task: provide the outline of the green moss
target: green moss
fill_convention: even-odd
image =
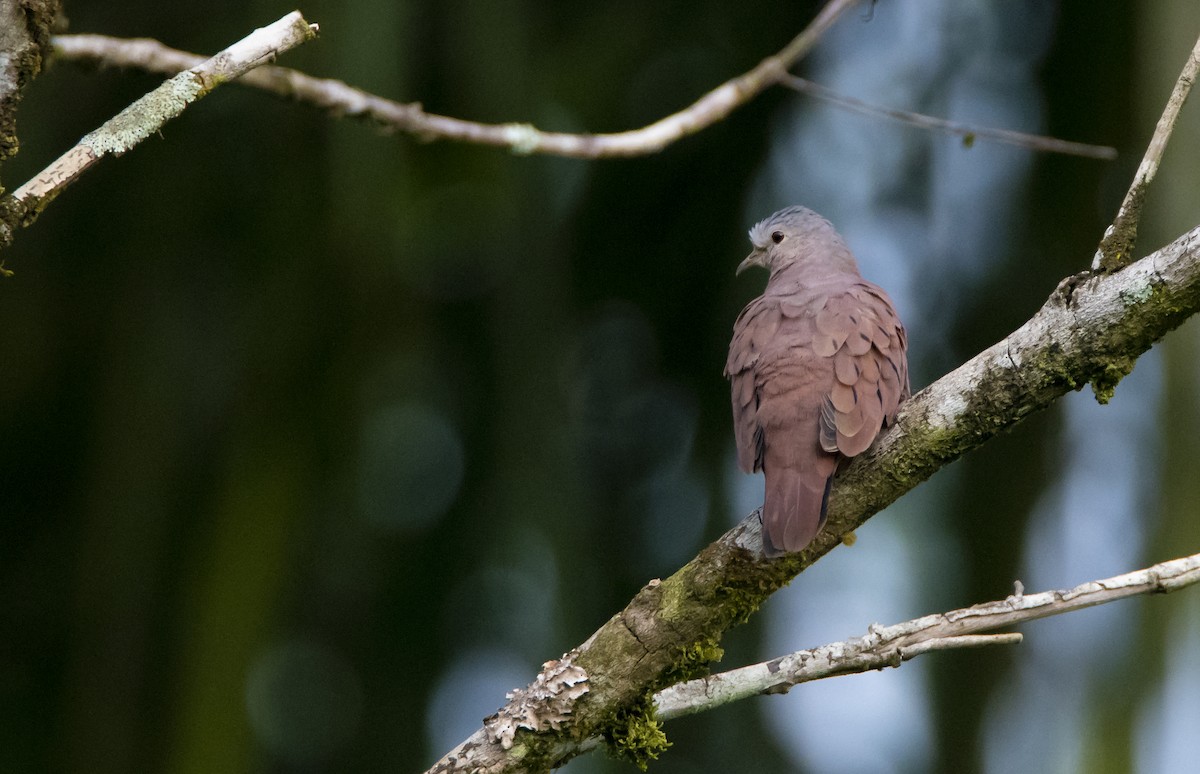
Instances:
[[[651,694],[665,687],[709,674],[709,664],[722,660],[724,653],[717,640],[713,638],[694,643],[682,649],[679,656],[655,683],[655,687],[650,692]]]
[[[714,592],[716,599],[712,602],[718,605],[729,624],[719,627],[723,630],[730,626],[745,623],[770,595],[790,582],[810,561],[806,561],[807,552],[796,554],[789,554],[772,562],[765,567],[749,560],[731,562],[725,569],[726,582],[717,587]]]
[[[1142,209],[1146,186],[1142,184],[1133,189],[1126,203],[1124,203],[1112,228],[1101,240],[1099,248],[1101,255],[1100,270],[1105,273],[1116,272],[1131,262],[1137,234],[1137,225]]]
[[[662,729],[662,722],[657,719],[653,703],[651,699],[644,699],[633,706],[618,710],[606,725],[603,734],[609,752],[612,756],[632,763],[643,771],[647,769],[649,762],[658,758],[660,754],[671,746]]]
[[[634,704],[619,709],[599,724],[599,732],[606,742],[609,755],[632,763],[642,770],[646,770],[650,761],[655,760],[671,745],[656,714],[653,695],[664,687],[709,674],[709,664],[721,660],[724,651],[713,637],[681,648],[676,659]]]
[[[745,623],[759,608],[769,593],[752,585],[728,585],[717,588],[716,594],[722,598],[720,603],[724,612],[734,626]]]
[[[19,149],[19,140],[16,134],[12,132],[0,132],[0,160],[6,160],[16,155]],[[0,121],[6,121],[11,125],[6,116],[4,119],[0,119]]]
[[[1113,396],[1118,383],[1133,370],[1134,360],[1130,358],[1122,358],[1106,364],[1101,372],[1092,379],[1091,383],[1097,402],[1101,404],[1107,404]]]

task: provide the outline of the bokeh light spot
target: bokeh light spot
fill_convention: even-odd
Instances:
[[[439,413],[424,405],[408,403],[384,408],[369,417],[363,430],[360,451],[358,496],[360,511],[366,519],[380,525],[406,530],[423,528],[444,514],[454,502],[461,486],[464,470],[464,451],[462,441],[456,428]]]
[[[246,704],[251,725],[259,741],[271,754],[295,764],[312,764],[322,761],[346,743],[358,729],[363,709],[363,693],[358,673],[344,657],[324,646],[304,640],[293,640],[279,645],[265,652],[252,667],[246,685]]]

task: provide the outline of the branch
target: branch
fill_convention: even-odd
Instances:
[[[890,626],[871,626],[866,636],[794,653],[762,663],[696,679],[664,689],[654,696],[658,719],[667,720],[703,711],[754,695],[784,693],[797,684],[828,677],[893,667],[918,655],[939,650],[1021,642],[1021,634],[981,635],[972,634],[1078,610],[1138,595],[1170,592],[1200,582],[1200,553],[1130,573],[1086,583],[1069,590],[1013,595],[1006,599],[925,617]]]
[[[705,711],[752,696],[785,693],[798,684],[826,678],[894,667],[925,653],[955,649],[1021,643],[1022,635],[1018,633],[990,635],[968,635],[927,639],[913,645],[901,647],[882,642],[872,633],[864,637],[797,652],[769,661],[681,683],[659,692],[654,698],[658,719],[665,721]]]
[[[237,77],[282,53],[316,36],[317,27],[306,22],[299,12],[292,12],[271,25],[257,30],[218,54],[178,74],[136,101],[91,133],[14,193],[15,204],[23,210],[20,226],[28,226],[41,211],[85,171],[107,154],[121,155],[148,137],[158,132],[167,121],[177,116],[192,103],[205,96],[218,86]]]
[[[16,114],[23,92],[41,72],[44,60],[50,53],[50,30],[60,9],[57,0],[35,3],[18,0],[0,0],[0,163],[15,155],[18,149]],[[18,208],[0,197],[0,249],[12,242],[15,222],[19,219]],[[0,260],[0,276],[11,275]],[[0,194],[5,189],[0,184]]]
[[[527,123],[484,124],[425,112],[419,103],[399,103],[368,93],[336,80],[314,78],[290,69],[267,67],[241,80],[245,84],[308,103],[336,114],[371,119],[391,130],[409,133],[426,140],[445,139],[503,148],[519,154],[544,154],[589,159],[648,155],[716,123],[779,81],[789,68],[809,53],[819,38],[841,14],[861,0],[830,0],[814,20],[777,54],[767,57],[751,70],[718,86],[684,109],[641,128],[616,133],[576,134],[543,131]],[[201,57],[169,48],[153,40],[126,40],[96,35],[66,35],[54,37],[55,50],[62,58],[172,73],[195,64]]]
[[[406,132],[427,140],[446,139],[505,148],[520,155],[538,153],[588,159],[648,155],[718,122],[776,82],[808,95],[851,110],[964,137],[968,142],[981,138],[1043,151],[1108,160],[1116,158],[1116,149],[999,129],[979,128],[906,111],[879,107],[848,97],[785,71],[802,58],[826,29],[852,3],[833,0],[811,24],[781,52],[764,60],[753,70],[718,87],[687,108],[641,129],[609,134],[578,134],[546,132],[526,123],[484,124],[425,112],[420,103],[399,103],[358,89],[337,80],[316,78],[288,68],[263,67],[241,79],[240,83],[318,107],[335,115],[370,119],[392,131]],[[199,55],[172,49],[152,39],[129,39],[83,34],[54,37],[55,54],[67,60],[172,74],[202,61]]]
[[[973,126],[904,110],[882,107],[847,96],[803,78],[788,75],[781,79],[781,84],[796,91],[843,108],[867,115],[884,118],[929,130],[942,132],[963,137],[964,143],[971,144],[977,139],[989,139],[998,142],[1041,151],[1106,160],[1117,158],[1116,148],[1086,144],[1008,130]]]
[[[1200,225],[1164,248],[1113,274],[1081,275],[1064,280],[1038,312],[1016,331],[917,394],[902,408],[894,428],[835,480],[827,525],[806,551],[771,561],[762,556],[759,517],[754,512],[668,579],[650,581],[629,604],[563,660],[585,671],[587,691],[574,705],[567,730],[541,729],[517,734],[513,747],[507,750],[482,729],[448,754],[431,771],[465,771],[478,767],[500,772],[552,767],[579,753],[581,740],[598,735],[610,740],[628,732],[630,725],[654,723],[648,699],[659,689],[701,673],[725,630],[746,620],[768,596],[842,541],[842,537],[939,469],[1069,392],[1091,383],[1099,401],[1105,402],[1142,352],[1200,309],[1200,229]]]
[[[1176,82],[1132,183],[1124,198],[1114,221],[1106,230],[1093,260],[1092,269],[1103,271],[1115,271],[1131,262],[1137,234],[1137,230],[1146,191],[1156,175],[1158,167],[1183,105],[1200,71],[1200,38],[1198,38]]]
[[[40,74],[43,64],[43,57],[49,53],[50,28],[58,11],[57,3],[22,3],[17,0],[0,0],[0,163],[17,153],[16,110],[24,89]]]

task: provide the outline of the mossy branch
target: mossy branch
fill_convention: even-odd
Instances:
[[[526,771],[553,768],[588,747],[590,738],[608,736],[615,718],[628,725],[631,712],[640,709],[645,724],[656,722],[648,697],[697,668],[697,652],[714,652],[724,632],[752,614],[768,596],[836,546],[867,519],[944,466],[1066,394],[1091,383],[1100,401],[1109,399],[1119,380],[1151,345],[1200,309],[1200,229],[1199,225],[1160,250],[1112,274],[1079,274],[1065,279],[1036,314],[1016,331],[914,396],[901,411],[894,428],[836,479],[827,526],[806,551],[774,560],[763,558],[757,511],[669,578],[649,582],[632,601],[571,654],[573,663],[588,674],[588,691],[575,703],[569,727],[553,733],[554,744],[538,746],[540,755],[529,757],[537,733],[518,733],[521,757],[493,742],[481,730],[441,760],[431,771]],[[657,739],[655,754],[665,740]]]

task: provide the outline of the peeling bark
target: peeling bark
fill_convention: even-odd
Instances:
[[[59,11],[58,0],[0,0],[0,163],[17,153],[19,145],[16,132],[16,111],[24,88],[41,72],[44,60],[50,53],[51,28]]]

